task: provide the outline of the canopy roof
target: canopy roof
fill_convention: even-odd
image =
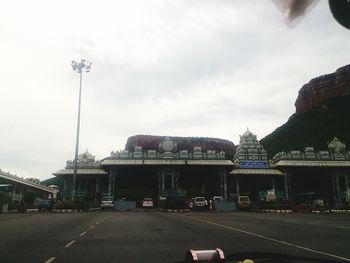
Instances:
[[[280,160],[274,164],[274,166],[279,167],[350,167],[350,161],[343,161],[325,160],[324,161],[318,160],[307,161],[305,160]]]
[[[77,169],[77,174],[80,175],[107,175],[107,172],[102,169]],[[71,175],[74,173],[74,169],[61,169],[56,172],[52,174],[56,176],[63,175]]]
[[[231,175],[242,175],[246,174],[255,175],[283,175],[283,174],[280,170],[276,169],[234,169],[228,174]]]

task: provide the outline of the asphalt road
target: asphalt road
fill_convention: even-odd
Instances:
[[[0,262],[43,262],[167,262],[178,263],[183,262],[186,250],[190,248],[195,249],[207,249],[219,247],[224,251],[227,262],[236,262],[240,260],[249,258],[257,262],[350,262],[350,214],[328,214],[324,215],[312,214],[295,215],[267,214],[248,212],[224,213],[194,212],[185,214],[179,213],[162,213],[151,210],[147,211],[123,212],[93,212],[64,214],[46,213],[35,213],[23,215],[9,214],[0,214]]]

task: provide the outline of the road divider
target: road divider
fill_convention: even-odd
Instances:
[[[179,213],[189,212],[192,210],[188,209],[160,209],[157,211],[164,212]]]

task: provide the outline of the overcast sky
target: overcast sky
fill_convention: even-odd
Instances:
[[[79,80],[79,75],[71,70],[70,61],[84,58],[93,61],[91,72],[83,76],[83,81],[80,153],[87,149],[99,159],[109,156],[111,151],[123,149],[128,137],[137,134],[217,137],[239,143],[239,137],[248,127],[261,139],[286,121],[295,110],[294,104],[300,87],[312,78],[322,74],[330,73],[339,67],[349,63],[350,31],[338,25],[331,15],[326,1],[320,1],[296,27],[291,29],[283,23],[282,14],[271,1],[203,0],[57,1],[21,1],[13,0],[2,3],[0,11],[0,91],[1,119],[0,140],[0,168],[23,177],[36,177],[42,180],[51,177],[53,172],[64,167],[66,160],[74,158]]]

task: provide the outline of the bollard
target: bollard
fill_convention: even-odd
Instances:
[[[218,248],[211,250],[188,250],[186,253],[185,263],[196,262],[204,262],[219,263],[223,263],[225,262],[225,258],[224,254],[222,250]]]

